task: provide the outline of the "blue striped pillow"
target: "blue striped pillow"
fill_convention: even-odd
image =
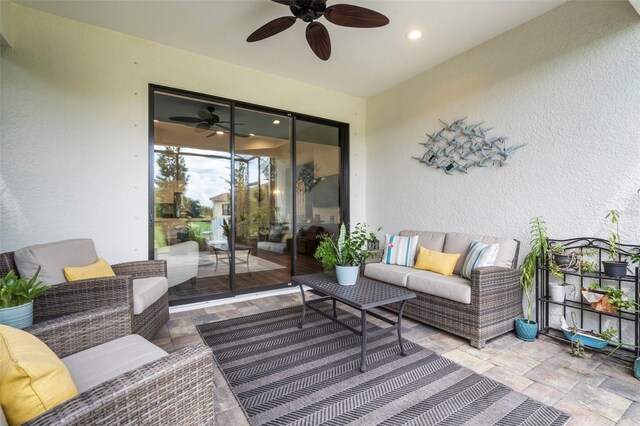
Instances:
[[[382,262],[386,264],[406,266],[412,267],[414,265],[415,257],[418,241],[418,236],[407,236],[407,237],[385,234],[385,244]]]
[[[462,268],[461,275],[466,278],[471,279],[472,269],[481,267],[494,265],[498,252],[499,247],[498,243],[489,245],[483,243],[479,241],[473,241],[469,248]]]

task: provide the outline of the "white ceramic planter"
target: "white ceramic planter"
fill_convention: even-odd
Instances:
[[[345,286],[350,286],[355,285],[359,274],[360,266],[336,266],[336,272],[337,280],[338,284]]]
[[[567,286],[562,286],[556,283],[549,283],[549,294],[551,301],[558,303],[564,303],[566,295],[566,290]]]
[[[21,329],[29,327],[33,324],[33,302],[29,302],[29,303],[14,307],[8,308],[0,309],[0,324],[8,325],[17,328]]]

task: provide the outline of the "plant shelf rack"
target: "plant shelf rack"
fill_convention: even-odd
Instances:
[[[615,313],[597,311],[584,301],[580,292],[580,288],[588,288],[591,283],[596,282],[602,287],[626,288],[628,298],[638,303],[640,299],[639,271],[637,266],[633,266],[634,274],[619,278],[608,277],[602,270],[594,273],[582,273],[574,269],[562,270],[564,281],[569,277],[578,277],[573,279],[572,285],[577,283],[576,300],[565,298],[565,302],[555,302],[550,299],[548,291],[548,284],[552,277],[549,261],[548,250],[555,246],[563,246],[566,251],[575,251],[590,250],[595,253],[592,258],[601,267],[602,261],[607,259],[610,246],[609,241],[603,239],[590,237],[582,237],[570,239],[548,239],[547,250],[537,261],[536,285],[537,317],[540,329],[540,333],[570,343],[564,336],[560,328],[550,325],[550,311],[554,305],[562,307],[562,314],[571,324],[570,313],[575,311],[579,322],[578,327],[584,328],[586,320],[597,321],[597,327],[594,331],[603,332],[603,319],[617,322],[618,339],[622,339],[623,329],[632,329],[632,339],[625,335],[624,343],[630,346],[618,349],[613,356],[625,360],[631,361],[640,356],[640,313],[620,310]],[[627,260],[631,266],[630,256],[640,254],[640,245],[633,245],[621,244],[618,257],[622,261]],[[600,350],[588,348],[589,350],[608,354],[615,346],[610,346]]]

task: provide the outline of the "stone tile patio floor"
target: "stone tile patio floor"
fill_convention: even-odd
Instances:
[[[434,351],[476,372],[491,378],[546,404],[551,405],[573,416],[570,425],[640,425],[640,381],[633,377],[631,366],[621,364],[601,354],[587,353],[587,358],[579,359],[568,354],[569,345],[542,336],[532,343],[520,341],[513,333],[504,335],[488,342],[487,346],[480,350],[471,347],[467,341],[439,330],[408,319],[403,319],[403,337]],[[196,325],[300,305],[302,297],[295,293],[227,304],[171,314],[169,322],[155,337],[154,343],[170,352],[201,341],[196,329]],[[218,389],[215,398],[218,425],[240,426],[249,424],[221,372],[216,368],[215,382]]]

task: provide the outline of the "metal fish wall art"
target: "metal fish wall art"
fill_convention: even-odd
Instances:
[[[506,146],[507,137],[488,137],[487,133],[493,128],[482,128],[483,122],[472,124],[466,124],[466,117],[448,124],[440,120],[444,127],[435,134],[426,134],[428,141],[419,143],[427,148],[425,154],[421,157],[411,157],[426,165],[443,170],[446,174],[451,175],[455,172],[467,173],[468,168],[474,167],[505,166],[509,161],[512,153],[526,145]]]

